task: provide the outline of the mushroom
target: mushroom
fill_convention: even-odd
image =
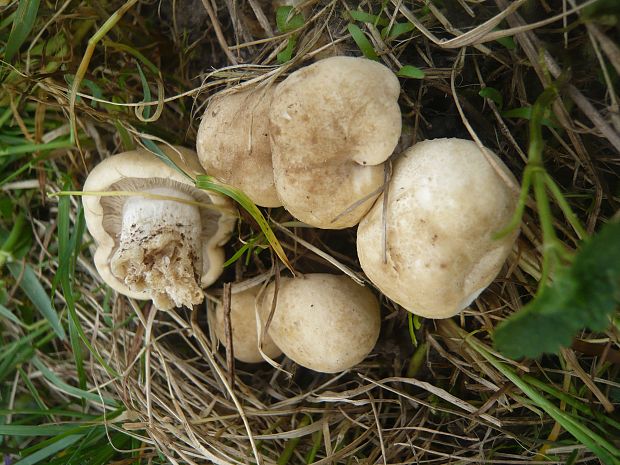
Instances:
[[[248,363],[255,363],[264,361],[258,348],[260,334],[257,330],[256,309],[256,300],[260,287],[257,286],[231,295],[230,314],[234,357],[238,360]],[[224,311],[223,305],[217,304],[214,314],[209,312],[210,322],[219,341],[226,346]],[[263,341],[262,351],[270,358],[278,357],[282,352],[275,344],[268,333]]]
[[[303,366],[319,372],[334,373],[349,369],[363,360],[372,350],[378,338],[380,330],[380,314],[378,301],[369,289],[358,285],[346,276],[327,274],[308,274],[302,277],[281,279],[277,295],[275,311],[269,329],[269,334],[275,343],[287,357]],[[261,312],[268,316],[272,303],[276,284],[272,282],[266,290],[264,298],[261,302]]]
[[[401,128],[401,113],[397,102],[400,90],[398,79],[388,68],[376,62],[362,58],[340,57],[327,58],[294,72],[276,88],[269,113],[271,146],[276,189],[285,208],[296,218],[315,227],[329,229],[340,229],[356,225],[369,209],[380,192],[384,176],[383,163],[391,154],[399,139]]]
[[[91,171],[84,184],[83,200],[86,224],[98,246],[94,257],[96,268],[105,282],[120,293],[136,299],[152,299],[155,306],[164,310],[183,305],[190,307],[203,301],[202,288],[214,282],[223,270],[224,255],[221,246],[230,238],[236,220],[235,211],[229,200],[217,195],[195,188],[192,181],[153,154],[142,148],[113,156],[104,160]],[[191,175],[203,173],[198,163],[195,152],[179,147],[161,149],[176,165]],[[134,191],[135,195],[100,196],[87,193]]]
[[[517,184],[513,176],[497,156],[485,148],[486,156],[473,141],[458,139],[436,139],[421,142],[408,149],[396,160],[387,193],[388,197],[384,216],[383,194],[357,228],[357,251],[362,268],[370,280],[389,298],[411,312],[427,318],[449,318],[467,307],[495,279],[512,248],[518,233],[513,232],[498,240],[494,239],[493,234],[509,223],[517,204],[518,192],[505,181]]]
[[[268,112],[274,90],[270,88],[248,90],[235,93],[227,93],[214,97],[204,113],[197,135],[197,150],[200,161],[206,172],[223,182],[239,189],[245,193],[258,205],[266,207],[277,207],[282,205],[275,190],[268,127]]]

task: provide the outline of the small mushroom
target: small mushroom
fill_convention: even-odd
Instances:
[[[327,58],[294,72],[276,88],[269,113],[271,146],[276,189],[285,208],[296,218],[317,228],[340,229],[356,225],[373,204],[383,183],[384,172],[383,163],[391,154],[399,139],[401,128],[401,113],[397,102],[400,90],[398,79],[388,68],[376,62],[362,58],[340,57]]]
[[[84,184],[84,192],[135,192],[135,195],[100,196],[87,194],[82,197],[87,227],[98,245],[94,258],[96,267],[105,282],[120,293],[136,299],[152,299],[155,306],[164,310],[183,305],[190,307],[203,301],[202,289],[215,281],[223,270],[224,253],[221,247],[230,238],[236,220],[235,211],[229,200],[194,187],[192,181],[148,151],[139,149],[112,156],[104,160],[92,170]],[[203,174],[194,151],[182,148],[162,148],[165,154],[188,174]]]
[[[389,298],[413,313],[429,318],[449,318],[467,307],[495,279],[512,248],[518,232],[513,232],[496,241],[492,235],[508,224],[516,208],[518,193],[505,180],[516,181],[505,165],[487,148],[486,157],[474,142],[460,139],[436,139],[421,142],[408,149],[395,162],[388,192],[387,207],[383,218],[384,201],[382,195],[358,227],[357,240],[358,255],[362,268],[370,280]],[[386,228],[385,262],[384,257],[384,224]],[[494,160],[495,169],[488,161],[487,157]]]
[[[206,172],[223,182],[239,189],[245,193],[258,205],[266,207],[277,207],[282,205],[277,195],[274,184],[271,152],[269,134],[268,112],[274,90],[270,88],[248,90],[235,93],[227,93],[213,98],[203,116],[197,135],[197,150],[200,161]]]
[[[334,373],[349,369],[364,360],[374,347],[380,333],[380,313],[378,301],[370,290],[355,283],[349,277],[327,274],[308,274],[298,278],[282,278],[279,286],[275,311],[269,329],[270,336],[283,353],[294,361],[303,366],[319,372]],[[271,283],[266,291],[264,298],[261,302],[261,311],[266,316],[270,312],[276,283]]]
[[[256,309],[256,300],[260,287],[254,287],[231,295],[230,316],[234,357],[238,360],[248,363],[257,363],[263,361],[258,345],[260,335],[257,330]],[[215,314],[209,313],[210,320],[219,341],[226,346],[224,311],[222,304],[217,304]],[[276,358],[282,353],[267,333],[263,343],[263,351],[269,358]]]

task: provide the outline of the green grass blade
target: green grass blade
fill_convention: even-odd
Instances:
[[[9,63],[22,45],[30,33],[34,25],[39,7],[40,0],[20,0],[13,22],[10,34],[5,48],[3,60]]]
[[[56,386],[59,390],[75,397],[100,404],[103,403],[107,406],[114,407],[117,405],[115,401],[111,399],[99,396],[98,394],[89,392],[70,385],[63,381],[45,366],[38,357],[32,357],[32,362],[37,369],[41,371],[42,375],[49,381]]]
[[[45,290],[37,278],[35,273],[29,265],[18,263],[10,263],[6,265],[15,279],[20,279],[19,285],[26,295],[31,301],[35,307],[48,322],[54,331],[61,340],[66,340],[66,334],[59,317],[52,305],[50,299]]]
[[[67,431],[75,429],[75,425],[12,425],[0,425],[0,435],[33,437],[38,436],[54,436]]]
[[[57,453],[63,450],[82,439],[83,435],[69,435],[71,436],[64,437],[44,448],[39,450],[15,463],[14,465],[34,465],[40,463]]]
[[[0,304],[0,317],[3,317],[21,326],[25,326],[23,322],[16,316],[7,308]]]
[[[600,458],[604,463],[612,465],[620,465],[620,450],[611,443],[591,430],[576,419],[555,405],[529,384],[510,367],[501,361],[472,336],[466,333],[462,329],[458,328],[454,322],[445,323],[450,326],[464,338],[465,342],[488,361],[494,367],[506,377],[540,408],[542,409],[580,442]]]
[[[71,314],[75,314],[75,299],[73,288],[75,257],[77,256],[82,235],[83,213],[80,208],[77,217],[77,222],[73,236],[70,233],[70,212],[71,206],[69,197],[60,196],[58,207],[58,247],[59,263],[58,270],[54,278],[55,287],[56,283],[60,282],[68,309]],[[69,336],[78,376],[78,382],[80,389],[86,389],[86,376],[83,364],[84,359],[79,331],[74,318],[69,318]],[[63,187],[64,191],[71,189],[72,185],[68,181]]]
[[[382,18],[379,16],[375,15],[359,10],[352,10],[348,12],[350,18],[356,21],[372,24],[376,26],[388,26],[391,22],[386,18]]]
[[[406,78],[419,79],[424,79],[425,75],[424,71],[419,68],[412,65],[403,65],[400,69],[396,74],[400,77]]]
[[[39,408],[38,412],[43,416],[49,410],[38,391],[22,367],[18,367],[18,372],[25,386],[26,386]],[[54,421],[53,415],[48,414],[49,421]]]
[[[280,243],[273,232],[268,222],[265,218],[262,213],[249,197],[241,191],[232,187],[216,181],[210,176],[202,175],[197,177],[196,182],[196,187],[202,189],[214,191],[224,195],[234,200],[251,215],[258,224],[265,237],[277,255],[287,268],[293,272],[293,270]]]
[[[301,437],[295,437],[287,440],[285,447],[282,453],[279,457],[277,461],[277,465],[287,465],[291,458],[300,441]],[[298,425],[298,428],[302,428],[308,426],[312,419],[308,416],[304,416]]]

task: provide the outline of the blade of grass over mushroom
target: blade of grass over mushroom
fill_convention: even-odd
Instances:
[[[57,312],[53,307],[49,297],[44,288],[38,279],[34,271],[28,264],[16,263],[8,263],[7,266],[15,279],[19,281],[19,286],[41,314],[48,322],[58,337],[62,340],[66,340],[66,334]]]
[[[187,173],[173,162],[161,149],[157,144],[148,138],[142,137],[141,141],[147,149],[163,161],[164,163],[177,171],[193,181],[193,178]]]
[[[135,191],[59,191],[47,194],[51,198],[57,197],[80,196],[115,197],[113,196],[126,197],[138,196],[155,200],[168,200],[207,209],[221,210],[222,207],[215,205],[185,199],[173,196],[162,195],[149,192]]]
[[[507,319],[498,326],[494,334],[495,346],[504,354],[512,358],[524,357],[536,357],[544,353],[557,353],[562,346],[567,347],[578,331],[585,327],[595,330],[603,330],[610,325],[610,317],[620,302],[620,229],[620,222],[606,224],[600,232],[582,246],[570,267],[560,271],[555,278],[553,284],[546,286],[540,295],[518,312]]]
[[[351,23],[347,25],[347,29],[355,42],[366,58],[377,61],[380,60],[378,56],[372,45],[363,32],[357,25]]]
[[[196,187],[202,189],[214,191],[224,195],[232,199],[236,202],[250,214],[257,223],[276,254],[287,268],[294,273],[294,271],[281,245],[261,211],[246,194],[235,188],[216,181],[212,176],[201,175],[196,178]]]

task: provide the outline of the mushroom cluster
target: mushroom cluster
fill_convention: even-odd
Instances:
[[[198,151],[207,172],[243,190],[261,206],[283,205],[294,217],[316,228],[337,229],[358,225],[357,248],[360,265],[370,281],[381,293],[410,312],[429,318],[447,318],[463,310],[495,279],[513,246],[518,230],[496,240],[492,235],[508,223],[517,203],[516,180],[496,155],[470,141],[458,139],[427,140],[410,147],[396,158],[390,182],[384,187],[384,162],[392,155],[401,134],[401,118],[397,100],[401,89],[395,75],[378,63],[360,58],[330,57],[295,71],[274,88],[216,96],[205,112],[198,137]],[[276,297],[273,283],[268,287],[264,299],[277,302],[269,330],[271,340],[292,360],[315,371],[332,372],[345,370],[362,360],[372,349],[378,335],[379,307],[371,291],[342,276],[310,274],[303,277],[282,279]],[[268,203],[256,190],[256,178],[260,185],[279,200]]]
[[[341,229],[357,225],[357,252],[362,270],[381,293],[410,312],[429,318],[447,318],[463,310],[495,279],[513,247],[518,230],[496,240],[493,234],[507,224],[517,205],[516,179],[495,154],[469,140],[439,139],[419,142],[395,158],[392,175],[386,185],[383,164],[394,152],[401,134],[401,116],[398,104],[400,86],[394,74],[383,65],[363,58],[329,57],[294,72],[278,85],[215,95],[204,113],[197,138],[197,155],[185,149],[166,150],[178,167],[191,174],[206,173],[245,192],[256,204],[266,207],[282,206],[296,218],[316,228]],[[151,298],[158,309],[195,305],[203,301],[203,288],[214,282],[222,271],[223,255],[221,247],[231,234],[236,215],[228,201],[218,195],[195,189],[190,180],[146,151],[134,151],[111,157],[93,170],[84,187],[86,191],[130,191],[131,196],[83,196],[87,225],[99,245],[94,260],[104,280],[119,292],[137,298]],[[229,318],[233,333],[226,337],[224,308],[220,305],[208,316],[216,336],[224,345],[232,341],[235,358],[251,364],[283,354],[306,368],[329,373],[346,370],[360,362],[372,351],[380,330],[380,305],[371,291],[344,276],[309,274],[269,284],[261,293],[256,287],[231,296]]]

